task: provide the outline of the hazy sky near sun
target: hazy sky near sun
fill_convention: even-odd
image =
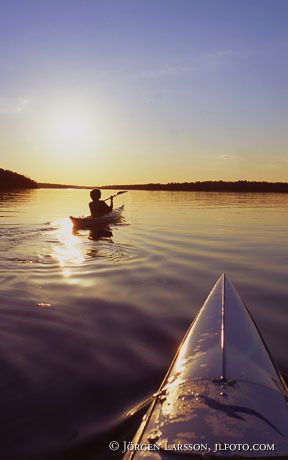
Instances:
[[[288,2],[283,0],[32,0],[8,0],[0,5],[0,167],[18,171],[40,181],[82,184],[136,183],[215,179],[231,179],[288,180]]]

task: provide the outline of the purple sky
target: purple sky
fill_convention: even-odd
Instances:
[[[22,172],[42,181],[74,183],[108,183],[211,179],[246,179],[288,180],[288,142],[286,133],[288,117],[288,2],[284,0],[137,0],[130,1],[94,0],[17,1],[9,0],[0,4],[0,166]]]

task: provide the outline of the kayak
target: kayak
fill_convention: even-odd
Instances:
[[[275,365],[256,325],[232,284],[226,275],[222,275],[215,285],[186,334],[159,390],[154,396],[153,400],[133,440],[128,446],[124,459],[129,460],[147,459],[154,460],[178,458],[221,457],[288,457],[288,394],[286,385]]]
[[[121,207],[113,209],[112,212],[109,213],[101,217],[95,218],[90,217],[92,216],[80,217],[76,217],[70,216],[70,219],[72,223],[74,228],[79,229],[83,229],[96,228],[100,226],[111,224],[119,221],[120,218],[124,209],[124,205],[121,206]]]

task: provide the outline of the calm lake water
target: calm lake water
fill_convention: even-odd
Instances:
[[[138,423],[137,417],[123,418],[126,412],[155,392],[161,381],[183,335],[218,277],[224,272],[231,278],[257,323],[276,362],[282,372],[288,374],[288,311],[288,195],[266,194],[243,194],[130,191],[115,200],[115,205],[125,203],[123,223],[111,227],[112,235],[101,236],[85,230],[73,235],[67,216],[87,214],[89,197],[88,190],[58,190],[40,189],[27,192],[0,194],[0,241],[1,255],[0,268],[1,340],[0,355],[1,377],[0,382],[1,460],[55,459],[118,459],[120,455],[108,453],[108,441],[123,438],[130,441]]]

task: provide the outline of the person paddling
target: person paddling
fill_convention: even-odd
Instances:
[[[95,189],[90,192],[90,196],[92,200],[93,201],[89,203],[90,212],[92,217],[95,218],[101,217],[109,213],[113,210],[113,196],[110,197],[110,206],[100,199],[101,197],[101,192],[99,189]]]

